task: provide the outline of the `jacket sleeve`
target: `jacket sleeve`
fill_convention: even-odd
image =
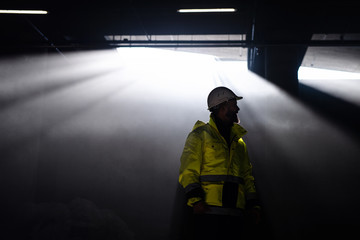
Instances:
[[[243,143],[244,149],[244,155],[245,159],[244,166],[245,171],[244,172],[245,188],[246,206],[247,208],[251,208],[259,205],[258,197],[256,191],[254,180],[254,178],[252,174],[252,166],[249,160],[247,149],[245,142],[244,143],[242,139],[238,140]]]
[[[181,158],[181,163],[179,175],[179,183],[183,186],[186,195],[188,199],[188,205],[192,207],[195,202],[201,201],[204,197],[204,193],[199,180],[200,173],[201,169],[202,157],[202,142],[200,137],[196,131],[192,131],[188,136],[185,144]]]

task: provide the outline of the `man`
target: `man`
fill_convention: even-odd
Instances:
[[[252,173],[252,167],[249,161],[246,146],[242,138],[246,133],[245,129],[239,125],[237,100],[243,99],[236,95],[229,89],[225,87],[217,87],[211,91],[208,97],[208,109],[211,113],[209,122],[206,124],[200,121],[197,121],[186,141],[184,149],[181,157],[181,162],[179,180],[185,191],[187,198],[187,205],[193,208],[194,218],[194,230],[195,239],[225,239],[229,237],[235,238],[243,234],[244,212],[250,212],[254,223],[259,223],[259,208]]]

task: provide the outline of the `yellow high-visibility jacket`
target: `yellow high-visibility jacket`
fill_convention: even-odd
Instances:
[[[222,199],[223,187],[225,182],[238,183],[238,191],[236,204],[236,208],[244,209],[247,200],[251,200],[256,198],[256,192],[254,184],[254,178],[252,175],[252,166],[249,160],[246,145],[242,139],[247,131],[238,124],[234,124],[231,131],[230,140],[231,142],[229,146],[218,130],[212,115],[210,115],[209,123],[205,124],[205,122],[197,121],[187,138],[181,158],[181,163],[179,177],[179,182],[183,187],[188,198],[188,205],[191,206],[196,202],[203,200],[206,204],[211,206],[222,207]]]

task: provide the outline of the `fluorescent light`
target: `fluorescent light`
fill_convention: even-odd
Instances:
[[[42,10],[0,10],[0,14],[46,14],[49,12]]]
[[[177,12],[182,13],[207,13],[224,12],[236,12],[236,9],[234,8],[212,8],[210,9],[178,9]]]

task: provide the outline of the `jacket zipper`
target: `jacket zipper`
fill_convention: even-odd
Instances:
[[[227,168],[227,175],[229,175],[230,165],[231,167],[232,162],[231,153],[232,143],[234,140],[236,136],[235,134],[232,138],[231,140],[230,138],[230,143],[228,147],[229,149],[229,164]]]

